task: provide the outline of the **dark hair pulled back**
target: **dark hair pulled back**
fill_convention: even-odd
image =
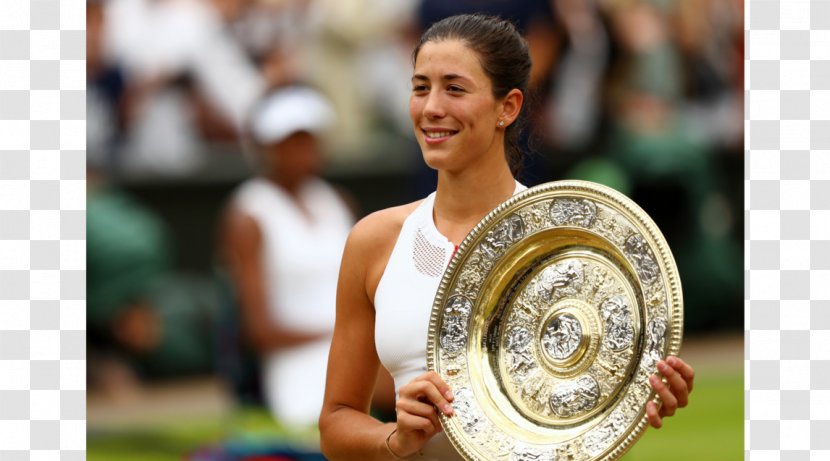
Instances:
[[[424,43],[448,40],[459,40],[476,52],[483,70],[490,79],[494,98],[502,98],[515,88],[523,93],[526,105],[528,101],[528,85],[530,76],[531,62],[527,43],[512,23],[497,17],[480,14],[463,14],[446,18],[433,24],[423,34],[413,53],[413,65]],[[526,121],[526,110],[522,110],[517,120],[505,129],[505,152],[508,163],[514,176],[518,176],[522,163],[522,154],[519,148],[519,135]]]

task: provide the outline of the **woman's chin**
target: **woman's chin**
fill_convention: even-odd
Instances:
[[[422,156],[424,161],[428,167],[438,170],[446,163],[444,156],[439,154],[435,152],[423,152]]]

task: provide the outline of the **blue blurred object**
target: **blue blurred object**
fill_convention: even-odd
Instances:
[[[319,452],[302,450],[281,444],[268,445],[244,440],[236,440],[227,442],[221,446],[204,449],[184,458],[188,461],[326,461],[325,457]]]

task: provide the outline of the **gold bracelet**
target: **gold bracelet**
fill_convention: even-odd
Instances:
[[[397,428],[396,428],[386,437],[385,442],[386,447],[389,452],[396,460],[405,461],[406,458],[403,458],[399,456],[392,450],[389,442],[392,436],[393,435],[397,432]]]

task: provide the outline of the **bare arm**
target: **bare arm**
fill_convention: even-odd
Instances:
[[[319,423],[321,435],[321,447],[328,460],[390,460],[395,459],[385,446],[386,437],[395,428],[395,424],[384,424],[368,415],[369,408],[380,363],[374,346],[374,308],[367,292],[367,272],[371,263],[368,259],[371,254],[371,219],[367,218],[357,224],[347,240],[342,261],[337,291],[337,314],[328,367],[325,397]]]
[[[324,453],[330,460],[392,460],[414,454],[441,428],[435,408],[441,408],[447,414],[453,414],[447,401],[452,399],[448,386],[434,373],[426,373],[401,388],[400,397],[396,403],[397,423],[384,424],[369,416],[368,412],[380,363],[376,352],[374,335],[375,313],[372,298],[400,228],[387,214],[371,215],[356,225],[346,244],[338,287],[336,325],[329,359],[326,392],[320,419],[321,445]]]
[[[321,338],[321,334],[299,332],[285,328],[268,313],[266,289],[266,283],[274,283],[266,281],[262,262],[263,240],[260,227],[254,218],[235,210],[230,210],[224,218],[222,246],[225,261],[228,267],[241,311],[244,331],[252,346],[261,354],[278,349],[298,345]]]

